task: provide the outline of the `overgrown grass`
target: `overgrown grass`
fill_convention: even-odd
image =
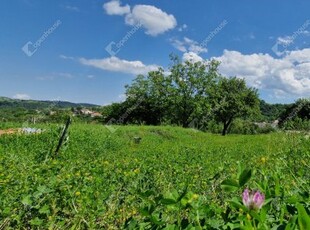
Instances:
[[[294,205],[301,203],[309,212],[310,141],[300,134],[275,133],[263,135],[235,135],[223,136],[204,133],[194,130],[175,127],[118,126],[113,134],[103,125],[89,125],[73,124],[70,128],[69,141],[62,149],[61,153],[56,157],[52,154],[58,139],[60,127],[56,125],[43,125],[45,132],[39,135],[5,135],[0,137],[0,224],[9,229],[42,228],[112,229],[129,228],[178,229],[174,226],[191,229],[193,227],[210,229],[260,225],[262,230],[277,226],[287,226],[292,223],[298,229],[298,219],[292,220],[298,213]],[[246,187],[263,190],[269,200],[265,211],[268,218],[258,220],[253,213],[249,212],[250,218],[246,215],[247,211],[236,207],[241,201],[241,192]],[[251,174],[246,184],[230,189],[222,183],[225,179],[238,180],[238,176],[243,169],[251,169]],[[140,144],[134,143],[134,137],[142,137]],[[295,199],[290,204],[288,199]],[[230,201],[235,200],[234,206]]]

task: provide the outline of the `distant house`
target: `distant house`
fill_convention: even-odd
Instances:
[[[56,111],[49,111],[49,115],[55,115],[56,113]]]
[[[81,114],[86,115],[91,115],[93,112],[91,110],[87,109],[81,109],[80,112]]]
[[[98,112],[94,111],[92,111],[88,109],[82,108],[84,109],[80,109],[74,110],[74,115],[84,115],[89,116],[93,118],[98,117],[102,117],[102,114]]]
[[[273,121],[272,123],[262,122],[254,122],[254,124],[258,126],[260,128],[265,128],[269,126],[271,126],[273,128],[277,128],[278,126],[279,121],[277,120]]]
[[[279,120],[275,120],[271,125],[273,128],[277,128],[279,123]]]
[[[97,117],[102,117],[102,114],[98,112],[93,112],[91,115],[92,118]]]

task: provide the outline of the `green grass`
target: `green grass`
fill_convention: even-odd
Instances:
[[[69,140],[58,156],[54,157],[50,154],[57,144],[59,133],[59,127],[55,125],[41,125],[46,131],[39,135],[6,135],[0,137],[0,224],[9,229],[41,228],[82,229],[110,229],[131,228],[125,224],[131,223],[134,228],[146,229],[151,227],[152,215],[166,224],[157,224],[158,228],[180,225],[184,219],[190,223],[216,228],[234,220],[224,221],[220,212],[227,212],[228,201],[234,197],[240,201],[243,187],[248,187],[264,189],[267,197],[274,199],[281,196],[283,201],[293,197],[309,208],[309,197],[301,194],[310,190],[309,179],[310,141],[301,134],[274,133],[263,135],[237,135],[221,136],[175,127],[119,126],[113,134],[103,125],[90,125],[74,124],[70,127]],[[243,168],[252,168],[252,177],[246,185],[230,192],[224,191],[221,182],[228,178],[235,179]],[[266,226],[274,226],[289,223],[295,214],[283,209],[284,203],[267,209],[273,216]],[[175,208],[171,205],[163,206],[164,202],[159,204],[156,200],[156,194],[167,198],[180,195],[187,186],[187,200],[193,207]],[[201,211],[200,218],[212,221],[197,221],[197,215],[192,218],[191,209],[199,210],[207,205],[211,212]],[[141,137],[141,143],[136,144],[133,137]],[[281,189],[279,193],[275,188],[280,180]],[[148,210],[153,204],[155,211]],[[231,213],[237,215],[238,209]],[[246,220],[237,222],[246,224]],[[279,214],[282,209],[283,215]]]

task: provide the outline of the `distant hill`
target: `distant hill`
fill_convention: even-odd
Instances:
[[[0,97],[0,109],[20,108],[29,109],[50,109],[55,108],[59,109],[75,107],[81,107],[88,108],[99,107],[99,105],[92,104],[86,103],[75,103],[64,101],[47,101],[27,100],[13,99],[5,97]]]

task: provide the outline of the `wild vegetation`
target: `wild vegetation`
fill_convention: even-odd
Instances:
[[[42,125],[43,133],[31,135],[1,135],[0,140],[0,225],[2,229],[305,229],[309,229],[310,219],[309,180],[310,144],[309,137],[296,133],[275,133],[263,135],[230,135],[226,137],[183,128],[171,127],[137,126],[113,126],[113,132],[101,125],[73,124],[63,146],[58,155],[54,154],[60,134],[59,125]],[[251,191],[257,191],[262,195],[263,202],[254,200]]]

